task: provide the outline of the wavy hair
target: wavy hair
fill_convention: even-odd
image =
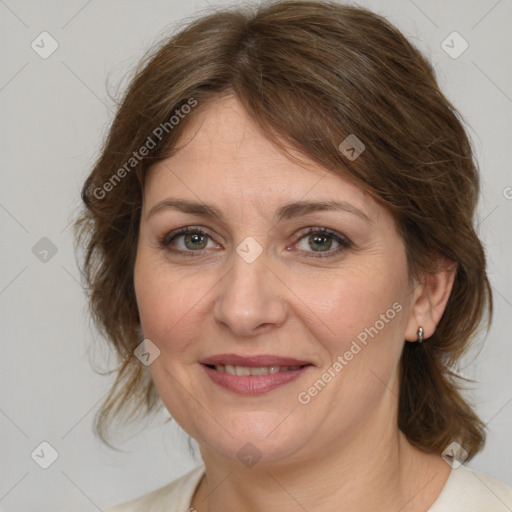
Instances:
[[[284,0],[253,7],[228,8],[201,15],[150,50],[138,66],[122,98],[100,154],[82,189],[83,210],[75,225],[77,244],[84,249],[82,268],[92,316],[118,358],[115,381],[95,419],[96,432],[106,444],[113,420],[131,421],[157,410],[162,405],[148,371],[134,355],[140,326],[133,281],[133,274],[145,175],[151,166],[172,154],[189,119],[213,98],[233,93],[265,135],[278,146],[282,140],[331,171],[351,180],[387,207],[393,215],[405,246],[410,277],[418,277],[437,270],[434,265],[440,255],[458,264],[455,280],[447,306],[434,334],[424,343],[404,343],[401,363],[398,426],[413,444],[428,452],[440,453],[454,439],[472,456],[484,446],[485,427],[461,393],[463,385],[451,369],[466,352],[488,312],[488,328],[492,312],[492,291],[487,276],[484,250],[473,225],[479,190],[478,170],[461,116],[440,90],[431,64],[390,22],[369,10],[328,1]],[[354,162],[344,156],[338,146],[350,134],[356,134],[367,148]],[[149,136],[155,145],[143,153],[140,148],[149,146]],[[198,107],[185,109],[194,100]]]

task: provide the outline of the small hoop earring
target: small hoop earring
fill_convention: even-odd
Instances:
[[[424,340],[424,332],[423,327],[420,326],[418,329],[417,334],[417,342],[422,343]]]

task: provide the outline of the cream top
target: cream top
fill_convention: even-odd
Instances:
[[[500,481],[462,465],[456,469],[452,469],[446,483],[437,499],[427,512],[512,512],[512,489]],[[205,467],[201,465],[180,478],[161,488],[132,501],[127,502],[108,509],[103,512],[195,512],[190,506],[193,495],[204,473]]]

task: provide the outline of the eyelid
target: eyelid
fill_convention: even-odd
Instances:
[[[329,235],[335,238],[339,238],[342,241],[351,242],[346,236],[339,232],[333,229],[322,226],[308,226],[310,227],[303,228],[296,233],[295,236],[298,240],[309,234],[322,233]]]

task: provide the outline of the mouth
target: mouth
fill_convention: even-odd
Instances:
[[[210,380],[219,386],[230,391],[241,394],[261,394],[266,393],[293,381],[315,366],[311,363],[295,359],[268,355],[253,356],[247,357],[234,354],[224,354],[204,359],[200,362]]]
[[[281,372],[286,372],[299,370],[307,365],[285,366],[265,366],[253,367],[234,365],[225,365],[220,364],[216,365],[205,365],[210,368],[220,372],[232,375],[244,376],[255,375],[262,375],[273,374]]]

